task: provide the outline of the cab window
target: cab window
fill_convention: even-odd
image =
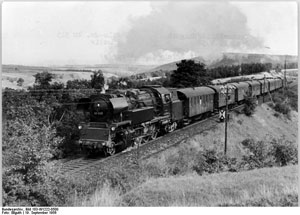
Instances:
[[[171,101],[170,95],[168,94],[167,94],[163,97],[165,97],[165,102],[167,103]]]

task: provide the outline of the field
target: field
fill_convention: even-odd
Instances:
[[[85,65],[81,66],[75,66],[53,67],[37,67],[29,66],[7,65],[2,66],[2,89],[7,87],[15,89],[19,89],[26,88],[33,85],[35,80],[34,75],[39,72],[48,71],[56,75],[53,81],[65,83],[69,80],[80,79],[89,79],[93,71],[102,70],[105,78],[107,79],[113,76],[115,77],[126,76],[143,72],[153,67],[154,66],[134,65],[108,65],[89,66]],[[19,78],[25,79],[22,87],[16,85]]]

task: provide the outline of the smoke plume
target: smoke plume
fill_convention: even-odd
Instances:
[[[261,39],[253,37],[250,33],[247,27],[247,19],[243,13],[236,7],[229,3],[224,2],[220,3],[186,2],[170,2],[162,4],[152,4],[152,12],[147,16],[131,19],[131,26],[128,31],[121,33],[122,37],[117,38],[116,60],[124,62],[147,63],[164,63],[185,58],[200,56],[207,57],[216,56],[223,52],[230,51],[238,51],[242,52],[256,49],[261,47],[262,43]]]

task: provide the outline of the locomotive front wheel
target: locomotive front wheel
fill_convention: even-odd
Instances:
[[[112,147],[106,147],[105,150],[105,154],[109,156],[111,156],[115,154],[116,153],[116,149],[115,146],[110,146]]]
[[[175,122],[173,123],[169,126],[169,132],[171,132],[175,131],[177,127],[177,123]]]

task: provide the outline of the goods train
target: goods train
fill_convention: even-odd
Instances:
[[[107,155],[111,155],[128,147],[146,142],[154,139],[161,135],[171,132],[178,128],[205,117],[224,109],[226,105],[226,97],[222,90],[222,85],[211,85],[198,87],[178,89],[174,88],[166,88],[156,85],[142,87],[138,89],[120,90],[110,93],[100,94],[80,99],[78,103],[77,109],[83,112],[88,119],[88,122],[79,124],[80,138],[78,142],[81,148],[91,153],[103,152]],[[228,95],[227,104],[230,107],[243,103],[245,96],[248,92],[257,97],[270,93],[283,87],[283,80],[279,78],[274,79],[256,80],[226,84],[234,89]]]

